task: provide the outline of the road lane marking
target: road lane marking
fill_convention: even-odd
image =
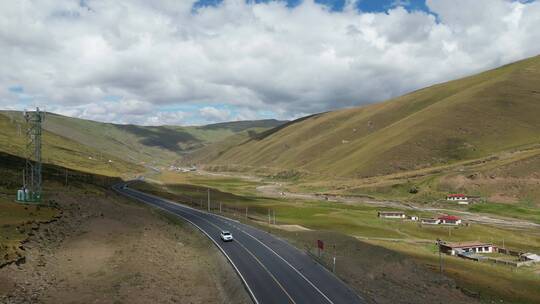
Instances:
[[[274,254],[291,268],[311,286],[326,300],[330,303],[333,304],[335,303],[324,293],[310,280],[284,258],[271,248],[263,242],[248,232],[231,223],[231,222],[240,223],[238,221],[230,219],[224,216],[211,213],[193,208],[180,203],[168,200],[163,199],[156,196],[150,195],[155,198],[160,200],[182,208],[186,208],[198,213],[202,214],[206,214],[212,216],[221,221],[231,226],[244,233],[258,242]],[[222,229],[205,219],[195,214],[187,212],[204,220],[213,225],[219,229]],[[134,190],[145,195],[145,193]]]
[[[280,287],[285,293],[288,297],[292,303],[296,304],[296,302],[292,297],[286,290],[284,287],[279,281],[259,259],[249,250],[240,242],[236,242],[254,258],[268,273],[273,279]]]
[[[245,234],[249,236],[261,244],[276,255],[278,257],[282,260],[296,272],[307,282],[316,290],[330,303],[334,304],[327,296],[306,277],[298,270],[293,266],[285,259],[278,254],[278,253],[261,241],[254,236],[247,232],[242,230]]]
[[[292,303],[296,304],[296,302],[279,281],[262,262],[259,258],[255,255],[239,241],[236,241],[237,244],[241,246],[244,250],[254,258],[272,278],[278,285],[283,291],[285,293]],[[213,223],[197,214],[191,213],[187,211],[183,210],[182,211],[191,215],[199,218],[204,221],[205,221],[216,228],[221,231],[223,229],[222,228]]]
[[[156,205],[152,204],[153,206],[170,213],[177,216],[180,216],[197,228],[207,236],[220,250],[231,264],[237,273],[240,277],[255,304],[259,304],[259,302],[255,295],[253,291],[250,287],[246,279],[245,279],[236,265],[222,247],[205,231],[200,227],[190,220],[186,218],[171,211]],[[138,197],[125,192],[123,192],[117,189],[114,189],[118,192],[140,201],[142,201],[145,203],[149,203]]]

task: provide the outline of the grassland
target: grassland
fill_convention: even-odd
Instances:
[[[469,211],[481,213],[485,213],[494,214],[502,216],[528,220],[533,222],[540,223],[540,209],[536,208],[530,208],[519,206],[514,205],[491,203],[486,204],[477,204],[472,206],[467,209]]]
[[[444,273],[456,280],[459,286],[469,291],[479,295],[483,302],[490,303],[496,302],[519,303],[538,303],[540,300],[540,293],[537,287],[540,282],[540,276],[538,267],[532,268],[522,268],[518,269],[507,266],[503,266],[469,261],[454,257],[443,256]],[[433,245],[421,246],[413,244],[378,241],[374,240],[369,242],[410,256],[427,265],[436,272],[439,266],[438,256]]]
[[[264,223],[268,221],[268,210],[275,211],[277,225],[300,225],[313,231],[310,232],[282,233],[300,247],[313,246],[312,238],[314,234],[331,231],[342,236],[349,236],[411,257],[435,271],[439,262],[433,242],[438,238],[450,241],[485,241],[524,251],[540,252],[540,231],[533,229],[513,229],[477,224],[457,227],[425,226],[410,221],[382,220],[376,216],[378,210],[391,210],[364,204],[350,204],[294,199],[283,199],[258,196],[255,189],[261,182],[236,178],[216,176],[212,177],[186,174],[165,173],[153,178],[157,182],[138,185],[143,190],[189,203],[196,207],[207,208],[207,195],[210,188],[213,212],[219,212],[219,203],[223,204],[223,211],[244,221],[246,208],[251,223],[272,230],[276,233],[281,230]],[[457,281],[459,286],[478,294],[486,301],[497,299],[518,303],[536,303],[540,297],[536,287],[540,282],[540,268],[512,269],[498,265],[483,264],[451,257],[446,257],[445,262],[445,273]],[[361,264],[364,257],[359,253],[350,253],[357,256],[349,257]],[[415,215],[427,217],[436,215],[429,212],[416,212]],[[482,212],[492,212],[492,210],[478,210]],[[517,209],[517,213],[525,211]]]

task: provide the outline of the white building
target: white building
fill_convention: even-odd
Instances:
[[[456,202],[459,204],[469,204],[469,199],[467,195],[463,194],[448,194],[446,198],[447,201]]]
[[[406,218],[406,214],[404,212],[398,211],[379,211],[378,213],[378,217],[383,218],[400,219],[404,219]]]
[[[422,224],[435,225],[436,225],[440,224],[440,220],[439,219],[427,218],[421,218],[420,220]]]
[[[454,243],[442,242],[440,246],[441,246],[441,251],[451,255],[456,255],[459,253],[491,253],[495,252],[496,248],[493,244],[488,243],[474,242],[466,242]]]

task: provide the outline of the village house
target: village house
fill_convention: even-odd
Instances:
[[[381,218],[400,219],[405,219],[406,217],[406,216],[405,212],[397,211],[379,211],[378,213],[378,217]]]
[[[440,222],[440,220],[439,219],[427,218],[421,218],[420,220],[422,224],[434,225],[438,225]]]
[[[446,198],[447,201],[457,202],[459,204],[465,204],[463,205],[469,204],[469,198],[467,195],[463,194],[448,194]]]
[[[463,222],[462,221],[459,217],[455,216],[447,215],[443,215],[445,216],[439,216],[438,219],[440,224],[451,225],[459,225]]]
[[[441,251],[447,254],[452,255],[457,255],[471,253],[491,253],[496,252],[496,247],[492,244],[488,243],[476,242],[458,242],[457,243],[441,242],[440,247]]]
[[[416,216],[412,215],[414,216],[407,216],[407,220],[408,219],[412,221],[417,221],[420,219],[418,218],[420,217]]]

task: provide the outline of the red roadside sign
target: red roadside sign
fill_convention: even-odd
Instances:
[[[324,250],[324,242],[321,240],[317,240],[317,244],[319,249]]]

